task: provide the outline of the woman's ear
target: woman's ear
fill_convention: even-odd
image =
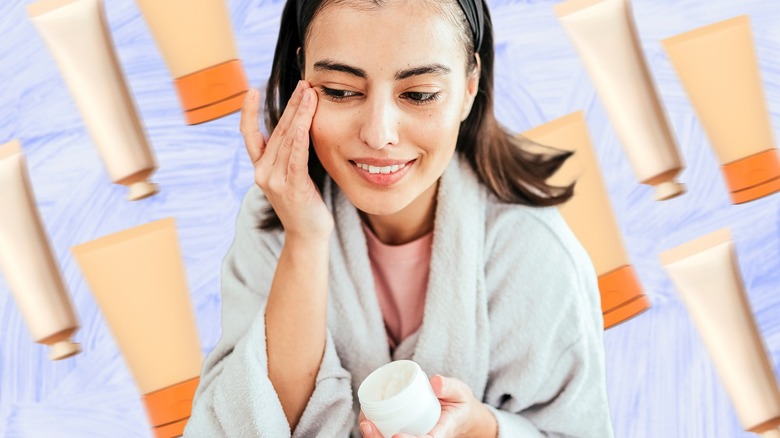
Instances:
[[[472,106],[479,89],[481,66],[481,60],[478,53],[474,53],[476,63],[473,69],[469,74],[466,85],[466,93],[463,106],[463,110],[461,116],[461,121],[464,121],[470,113]]]

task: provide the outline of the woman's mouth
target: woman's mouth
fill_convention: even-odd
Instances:
[[[371,164],[353,161],[349,161],[355,171],[369,183],[382,187],[388,187],[396,183],[402,179],[408,174],[416,162],[416,160],[412,160],[407,162],[396,163],[391,165],[380,166]]]
[[[390,166],[383,166],[383,167],[360,163],[355,163],[358,167],[372,174],[379,174],[377,173],[385,174],[396,173],[399,169],[403,169],[406,165],[406,163],[397,164]]]

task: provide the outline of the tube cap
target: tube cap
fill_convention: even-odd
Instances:
[[[604,320],[604,328],[606,329],[632,318],[649,309],[651,305],[643,291],[632,266],[626,265],[599,277],[598,281],[601,298],[601,303]]]
[[[661,201],[670,199],[686,193],[685,185],[678,182],[674,180],[668,180],[670,181],[665,181],[659,184],[655,185],[655,197],[656,201]]]
[[[145,181],[141,181],[130,184],[128,187],[129,189],[128,200],[133,201],[139,200],[156,194],[159,190],[156,184]]]
[[[74,343],[70,340],[63,340],[50,345],[49,358],[51,360],[59,360],[68,358],[77,354],[81,352],[80,344]]]
[[[721,167],[731,194],[733,204],[739,204],[751,201],[780,191],[780,160],[776,149],[770,149],[727,164]]]
[[[190,74],[176,79],[175,83],[184,112],[187,125],[194,125],[210,121],[240,110],[245,94],[249,88],[247,79],[240,60],[234,59]]]
[[[185,419],[161,426],[154,428],[153,432],[155,437],[156,438],[164,438],[179,437],[183,436],[183,433],[189,418],[185,418]]]
[[[157,438],[171,438],[181,436],[191,413],[192,401],[199,382],[199,377],[190,379],[145,395],[143,398],[149,418]]]

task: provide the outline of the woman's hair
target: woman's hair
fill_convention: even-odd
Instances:
[[[573,194],[574,184],[564,187],[549,186],[546,182],[573,153],[540,145],[525,138],[512,135],[500,126],[493,111],[494,94],[494,52],[491,17],[485,3],[483,36],[479,53],[481,67],[478,91],[469,115],[460,125],[456,151],[466,158],[480,180],[501,201],[532,206],[552,206],[566,202]],[[299,80],[304,63],[305,49],[303,42],[315,15],[326,5],[342,2],[354,3],[362,0],[310,0],[304,1],[288,0],[282,12],[280,31],[266,92],[265,106],[266,125],[270,133],[276,127]],[[468,59],[467,74],[474,71],[477,65],[472,34],[467,20],[456,0],[433,0],[439,3],[447,17],[461,28],[461,41]],[[322,193],[327,174],[310,144],[308,164],[309,175]],[[264,213],[259,228],[265,230],[282,229],[282,222],[270,206]],[[387,0],[364,0],[367,8],[380,7]],[[301,5],[299,30],[296,2]]]

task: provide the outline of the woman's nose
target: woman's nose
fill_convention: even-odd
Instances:
[[[399,138],[398,127],[400,119],[397,106],[392,98],[376,96],[367,100],[368,108],[363,119],[360,131],[360,139],[371,148],[378,150],[390,145],[394,145],[398,144]]]

